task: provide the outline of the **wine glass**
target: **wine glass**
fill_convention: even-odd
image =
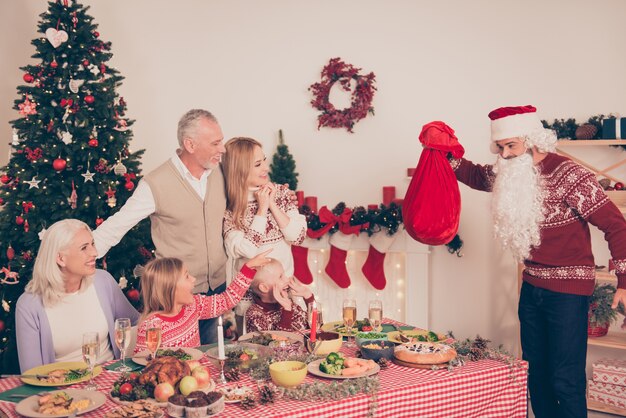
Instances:
[[[83,334],[82,343],[82,355],[83,359],[88,366],[90,373],[90,379],[88,385],[84,386],[86,390],[96,390],[98,389],[97,385],[93,382],[93,370],[99,356],[100,347],[99,334],[96,332],[88,332]]]
[[[321,302],[315,301],[315,306],[317,310],[316,332],[320,332],[322,326],[324,322],[323,321],[323,310]],[[312,325],[312,319],[313,303],[307,305],[307,319],[309,327],[313,326]]]
[[[356,300],[354,299],[344,299],[343,304],[343,321],[347,331],[348,339],[346,346],[349,347],[353,347],[354,345],[350,338],[353,333],[352,328],[355,324],[357,315]]]
[[[119,318],[115,320],[115,342],[120,351],[121,355],[122,365],[116,368],[115,371],[126,372],[133,370],[125,364],[126,351],[129,347],[131,336],[131,322],[129,318]]]
[[[152,359],[156,358],[158,349],[159,349],[161,342],[161,325],[159,320],[153,317],[146,320],[146,345],[151,354]]]
[[[379,333],[382,329],[381,322],[382,324],[383,313],[382,300],[373,300],[369,302],[368,313],[368,318],[373,330]]]

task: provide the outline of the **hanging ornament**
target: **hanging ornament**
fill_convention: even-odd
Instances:
[[[71,79],[69,82],[69,88],[71,92],[76,94],[79,90],[82,85],[83,85],[84,81],[85,80],[81,80]]]
[[[95,138],[91,138],[88,142],[88,144],[89,146],[94,148],[98,146],[98,140]]]
[[[89,65],[89,70],[94,76],[98,76],[100,72],[100,71],[99,67],[94,64],[90,64],[92,65]]]
[[[100,36],[99,32],[95,31],[93,33],[94,37],[98,38]]]
[[[20,114],[25,116],[37,114],[36,108],[37,104],[35,102],[31,102],[27,96],[23,103],[18,104],[19,112]]]
[[[106,66],[103,64],[101,64],[99,68],[99,70],[101,74],[105,74],[106,70]]]
[[[116,112],[116,126],[112,129],[123,132],[129,129],[127,126],[127,121],[124,119],[120,118],[120,117],[117,111]]]
[[[89,60],[85,59],[82,62],[83,67],[87,68],[90,64]]]
[[[3,206],[5,202],[4,203],[4,199],[0,197],[0,206]]]
[[[73,137],[71,133],[67,131],[66,131],[61,134],[61,141],[67,145],[71,144],[73,141]]]
[[[27,262],[28,262],[32,261],[33,257],[32,253],[29,249],[28,251],[23,251],[21,255],[23,260]]]
[[[28,201],[22,203],[23,210],[25,214],[28,214],[30,210],[31,209],[35,206],[34,205],[32,202]]]
[[[73,12],[72,14],[72,18],[71,20],[74,28],[76,28],[78,22],[78,18],[77,17],[76,12]]]
[[[12,285],[20,283],[18,279],[19,275],[17,272],[12,272],[9,267],[2,267],[2,269],[0,269],[0,273],[6,274],[5,275],[4,279],[0,279],[0,284],[5,284]]]
[[[36,179],[37,177],[38,176],[33,176],[33,178],[29,181],[23,181],[24,184],[28,184],[29,186],[29,190],[33,188],[39,188],[39,184],[41,181]]]
[[[94,168],[98,173],[105,174],[110,170],[107,160],[103,158],[100,158],[98,162],[95,166]]]
[[[50,67],[54,69],[56,69],[58,66],[58,64],[55,58],[52,59],[54,60],[50,63]]]
[[[68,202],[70,205],[71,209],[76,209],[77,207],[77,202],[78,198],[75,186],[74,181],[72,181],[72,191],[68,200]]]
[[[45,227],[38,233],[39,240],[43,240],[44,237],[47,230]]]
[[[34,81],[34,77],[31,74],[27,73],[23,75],[23,80],[27,83],[32,83]]]
[[[100,226],[104,221],[104,219],[100,217],[97,217],[95,221],[95,223],[96,227]]]
[[[109,188],[105,193],[107,196],[107,202],[108,206],[112,208],[116,206],[117,201],[115,195],[116,191],[111,189],[110,185]]]
[[[116,175],[123,176],[127,173],[127,168],[121,161],[121,153],[119,158],[116,164],[113,168],[113,170]]]
[[[53,28],[48,28],[45,33],[46,37],[53,47],[56,48],[69,39],[67,32],[61,30],[57,30]]]
[[[12,130],[12,146],[16,147],[17,146],[19,145],[19,138],[17,130],[14,127]]]
[[[24,230],[25,232],[29,232],[29,225],[28,220],[25,220],[24,225]]]
[[[0,182],[4,184],[8,184],[11,180],[11,177],[5,174],[5,175],[0,176]]]
[[[47,126],[47,132],[52,132],[52,131],[54,127],[54,122],[51,118]]]
[[[6,254],[7,258],[9,261],[13,260],[14,256],[15,256],[15,252],[10,243],[9,246],[7,249]]]
[[[62,171],[66,168],[67,164],[67,161],[59,157],[53,161],[53,168],[58,172]]]
[[[26,153],[26,157],[32,164],[32,162],[36,162],[38,160],[42,157],[43,153],[42,149],[38,147],[34,149],[34,150],[29,147],[25,147],[24,150]]]
[[[60,100],[60,103],[61,107],[68,107],[68,108],[72,106],[73,104],[73,99],[66,99],[64,98]]]
[[[94,182],[93,177],[95,173],[90,172],[89,168],[90,164],[90,163],[88,159],[87,166],[87,171],[84,173],[80,175],[84,177],[84,181],[85,183],[89,181]],[[90,155],[89,156],[90,158]]]
[[[89,104],[93,104],[95,101],[95,97],[92,95],[90,94],[84,97],[84,99],[85,103]]]
[[[24,219],[21,215],[17,215],[15,219],[15,223],[18,225],[23,225],[24,223]]]
[[[8,302],[7,301],[3,299],[2,302],[2,307],[6,313],[10,312],[10,306]],[[1,329],[0,332],[2,332]]]
[[[125,183],[125,187],[128,191],[132,191],[134,189],[135,185],[132,181],[128,181]]]

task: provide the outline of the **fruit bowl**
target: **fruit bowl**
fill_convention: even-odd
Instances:
[[[276,385],[284,387],[294,387],[303,382],[307,374],[307,366],[305,363],[298,361],[281,361],[270,364],[269,368],[269,372],[272,380]]]
[[[389,360],[393,357],[395,345],[393,342],[382,340],[370,340],[368,341],[362,341],[360,348],[361,354],[363,358],[372,360],[377,361],[383,358]]]
[[[340,333],[334,332],[318,332],[316,338],[316,342],[312,343],[307,337],[306,340],[306,346],[307,350],[311,353],[315,350],[315,354],[318,356],[325,356],[332,352],[337,352],[341,347],[343,342],[343,338]]]

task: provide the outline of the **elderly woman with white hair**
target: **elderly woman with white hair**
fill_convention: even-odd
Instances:
[[[75,219],[67,219],[55,223],[45,232],[34,266],[32,279],[27,285],[24,293],[18,300],[16,310],[16,332],[19,361],[22,372],[36,366],[63,361],[82,361],[82,334],[86,332],[98,332],[100,339],[100,355],[97,362],[119,358],[120,353],[114,341],[114,323],[117,318],[130,318],[132,325],[136,324],[139,314],[128,301],[111,275],[103,270],[96,269],[95,263],[97,255],[91,231],[85,223]]]

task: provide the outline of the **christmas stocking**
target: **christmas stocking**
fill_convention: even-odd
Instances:
[[[353,233],[348,235],[338,231],[331,235],[329,241],[331,246],[330,251],[330,257],[325,269],[325,271],[332,280],[341,288],[347,288],[351,283],[347,270],[346,265],[347,250],[348,250],[354,237]]]
[[[381,290],[385,288],[386,284],[386,279],[384,271],[384,261],[387,252],[397,237],[397,233],[389,236],[387,228],[383,228],[380,232],[373,234],[370,238],[370,245],[367,258],[362,268],[362,272],[375,289]]]
[[[295,245],[291,245],[291,251],[293,256],[294,264],[294,276],[302,283],[307,285],[312,283],[313,277],[308,264],[308,253],[309,249],[306,245],[308,238],[305,239],[301,246]]]

